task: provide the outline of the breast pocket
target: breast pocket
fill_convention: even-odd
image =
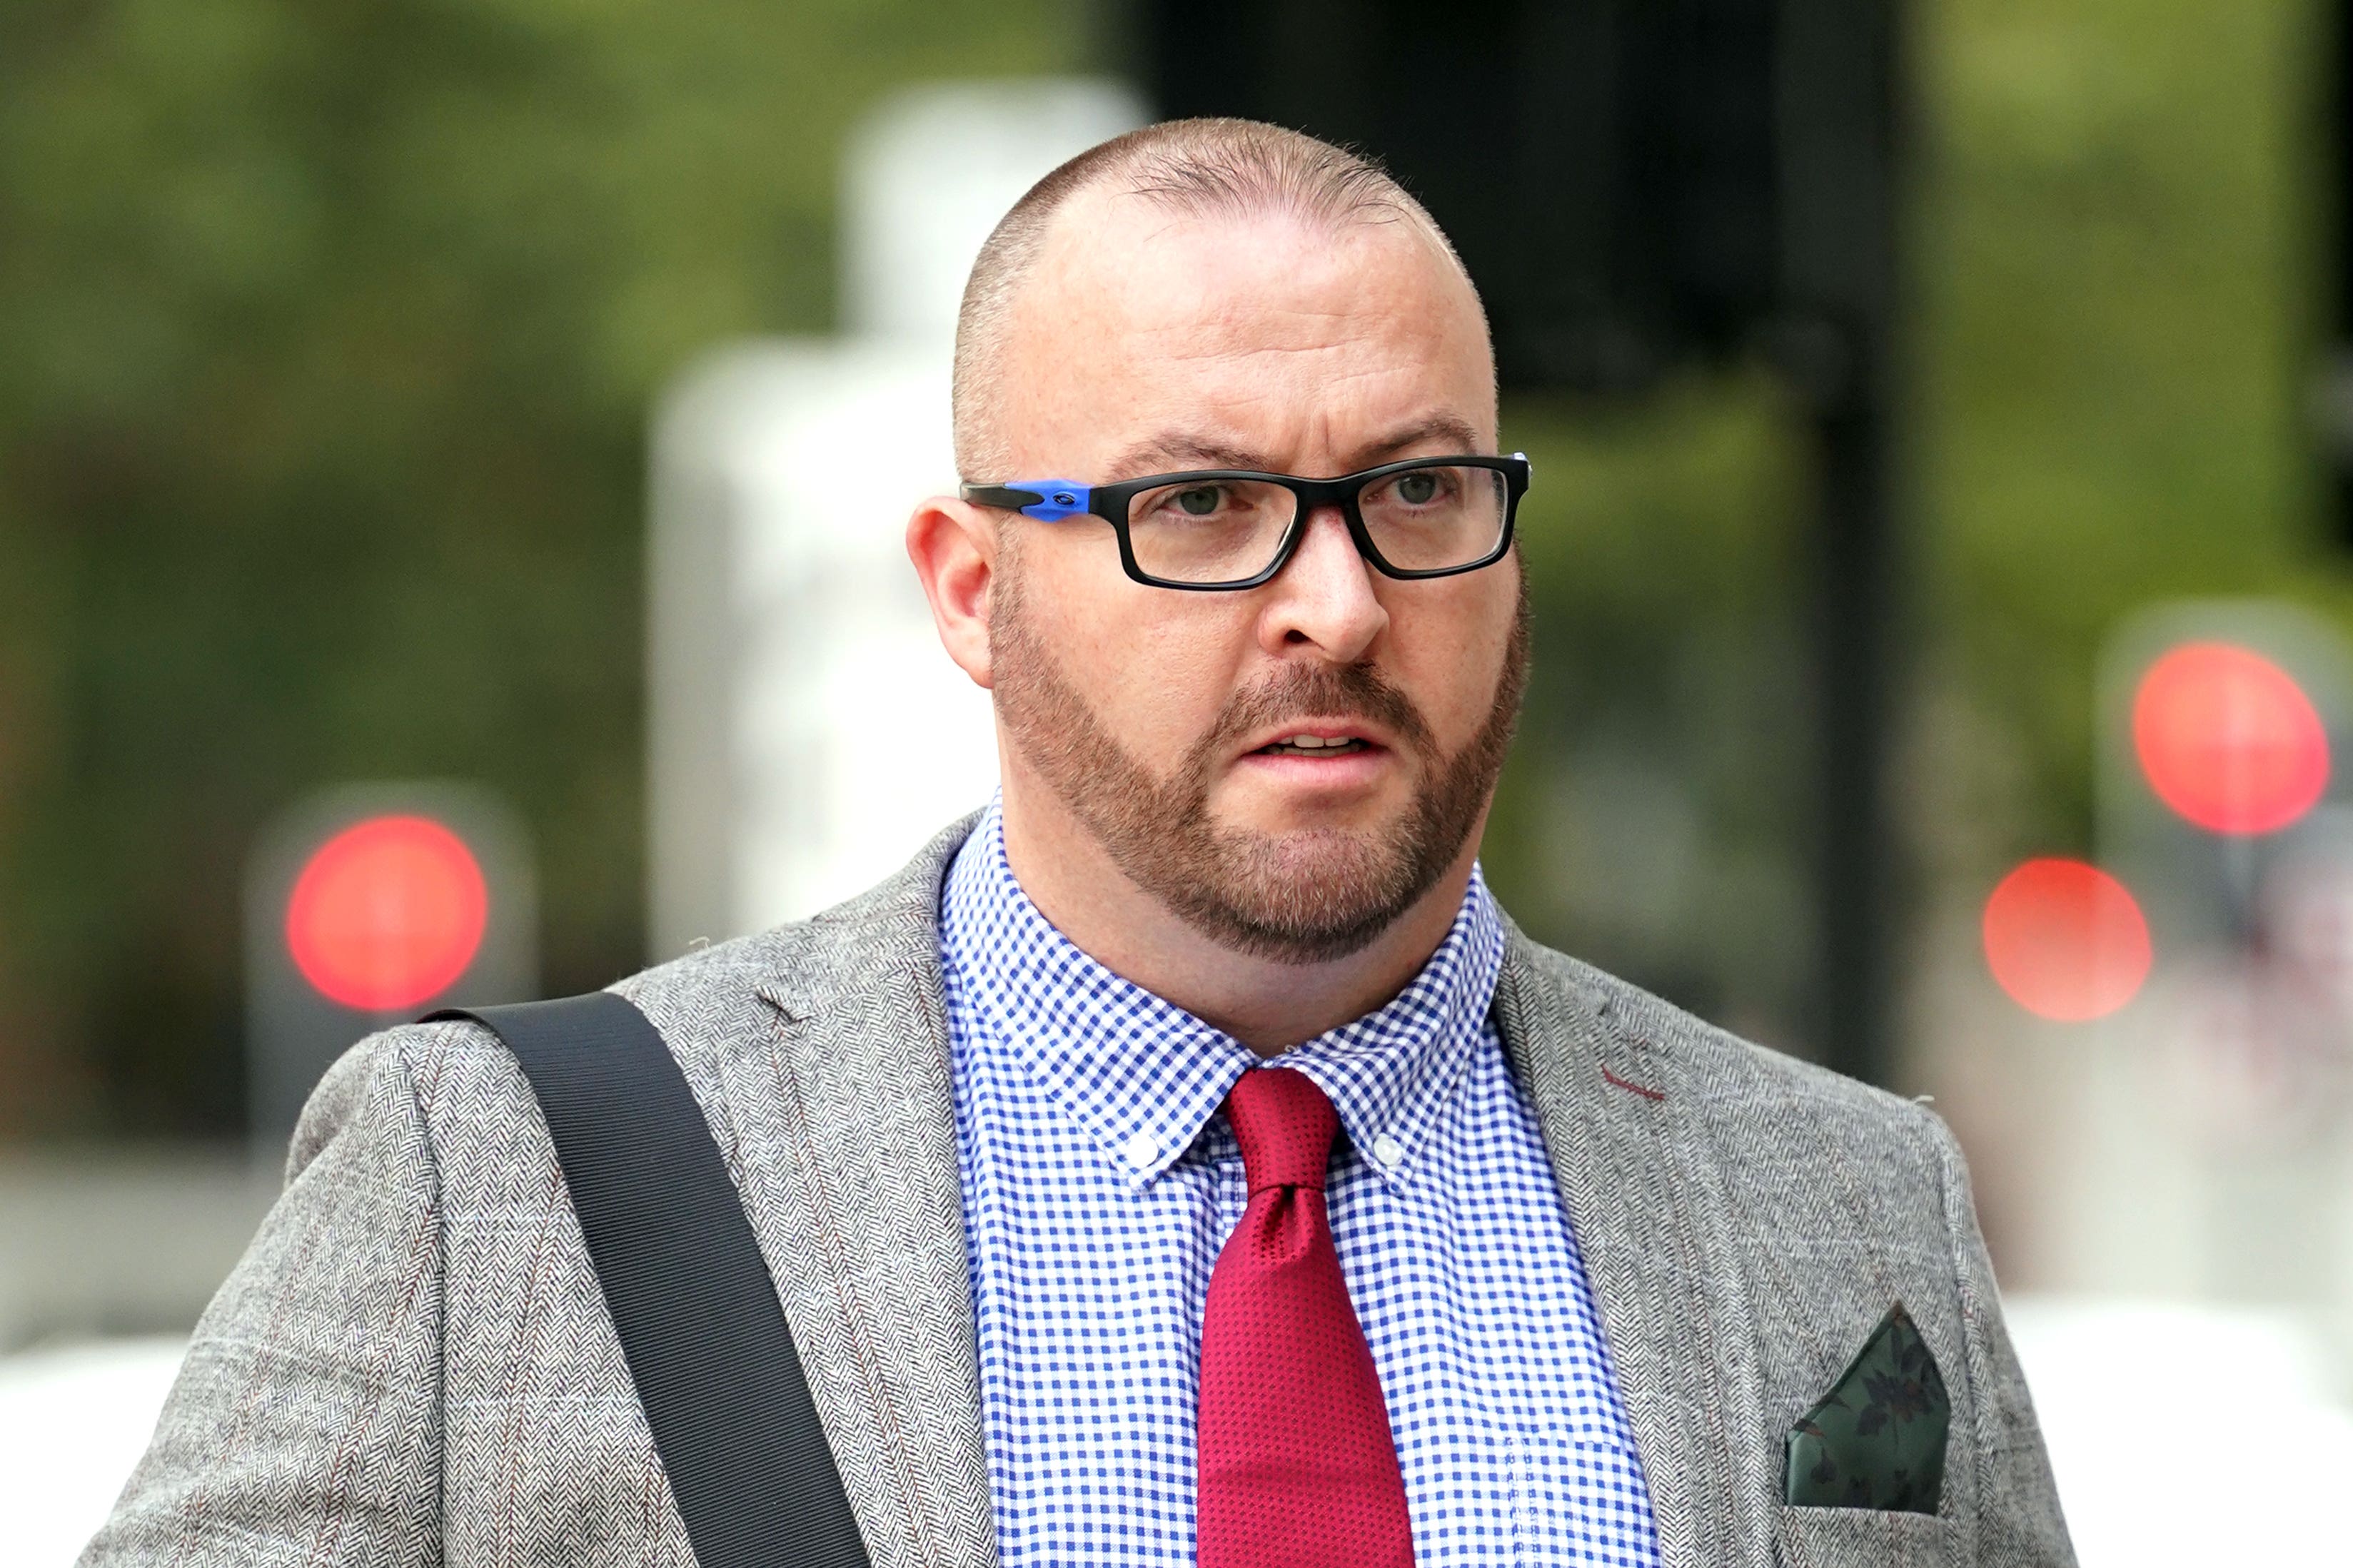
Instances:
[[[1957,1560],[1952,1522],[1936,1515],[1855,1509],[1783,1505],[1775,1530],[1780,1568],[1947,1568]]]

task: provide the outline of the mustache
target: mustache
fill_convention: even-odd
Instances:
[[[1321,718],[1362,719],[1387,730],[1419,756],[1435,762],[1437,748],[1431,729],[1415,703],[1369,663],[1342,666],[1293,666],[1232,698],[1195,749],[1195,757],[1204,762],[1256,731],[1291,720]]]

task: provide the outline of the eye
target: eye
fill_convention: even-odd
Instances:
[[[1174,499],[1178,508],[1189,516],[1201,517],[1212,515],[1218,509],[1221,497],[1221,487],[1211,485],[1200,485],[1176,491]]]
[[[1400,477],[1397,483],[1397,492],[1399,499],[1409,505],[1424,505],[1438,498],[1440,488],[1437,476],[1428,472],[1410,472]]]

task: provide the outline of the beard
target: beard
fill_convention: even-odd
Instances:
[[[1362,951],[1432,888],[1454,861],[1486,807],[1508,750],[1527,678],[1531,618],[1524,577],[1493,700],[1477,731],[1450,757],[1440,751],[1426,718],[1373,664],[1294,665],[1235,695],[1167,777],[1157,776],[1123,746],[1066,678],[1024,614],[1016,563],[1001,559],[993,595],[990,638],[995,706],[1015,747],[1124,874],[1203,935],[1236,952],[1297,965],[1333,961]],[[1356,716],[1379,724],[1419,760],[1422,775],[1414,797],[1395,821],[1376,831],[1325,826],[1272,833],[1219,825],[1208,808],[1211,782],[1236,742],[1287,720]]]

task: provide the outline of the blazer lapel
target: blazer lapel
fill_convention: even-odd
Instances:
[[[1571,962],[1545,952],[1513,927],[1495,1001],[1499,1028],[1516,1073],[1534,1102],[1609,1343],[1614,1372],[1645,1470],[1664,1568],[1707,1568],[1772,1562],[1770,1499],[1757,1494],[1756,1434],[1763,1430],[1761,1381],[1744,1284],[1723,1231],[1726,1203],[1689,1085],[1671,1060],[1620,1027],[1599,995],[1576,984]]]
[[[876,1568],[932,1564],[987,1568],[997,1560],[985,1452],[937,946],[936,910],[942,871],[970,828],[969,820],[943,834],[904,872],[866,896],[785,933],[768,977],[754,986],[769,1011],[761,1050],[730,1055],[731,1100],[742,1121],[742,1177],[772,1232],[763,1237],[834,1454]]]

